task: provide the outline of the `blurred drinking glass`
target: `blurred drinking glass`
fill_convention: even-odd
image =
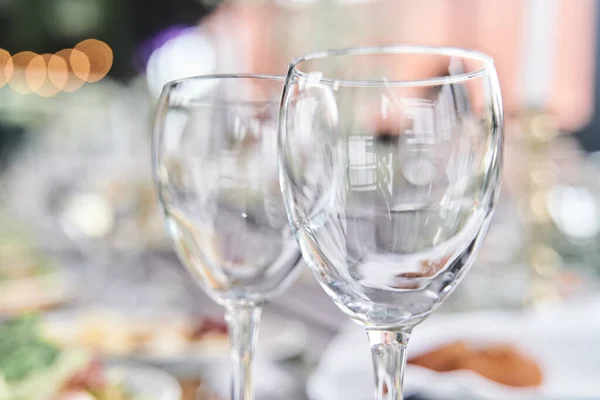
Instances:
[[[179,257],[204,290],[217,302],[225,307],[231,342],[233,370],[232,398],[236,400],[252,400],[251,366],[262,306],[290,282],[300,257],[300,253],[288,225],[279,187],[276,152],[278,107],[284,78],[252,75],[213,75],[180,80],[166,85],[158,105],[153,146],[155,178],[168,229]]]

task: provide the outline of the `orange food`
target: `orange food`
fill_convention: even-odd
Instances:
[[[474,349],[461,342],[454,342],[409,360],[410,364],[416,365],[439,372],[447,372],[459,370],[470,370],[490,380],[512,387],[536,387],[542,384],[543,378],[542,371],[536,362],[509,346],[503,345],[490,346],[482,349]]]

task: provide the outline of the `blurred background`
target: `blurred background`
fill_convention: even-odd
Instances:
[[[600,93],[596,84],[600,66],[599,2],[591,0],[299,0],[0,0],[0,313],[3,319],[38,313],[45,335],[64,346],[89,347],[103,360],[153,366],[168,372],[183,384],[186,398],[209,398],[209,391],[226,392],[226,337],[220,309],[202,294],[174,256],[155,201],[150,172],[150,146],[154,106],[164,84],[174,79],[210,73],[264,73],[284,75],[291,59],[304,53],[331,48],[364,45],[403,44],[454,46],[483,51],[495,58],[501,81],[506,113],[506,141],[504,183],[501,199],[488,239],[469,276],[444,307],[443,314],[456,315],[496,312],[519,314],[551,309],[572,315],[571,309],[587,304],[586,318],[600,310],[596,297],[600,269]],[[307,382],[331,340],[349,324],[307,273],[284,295],[268,307],[261,331],[259,369],[270,372],[257,381],[258,398],[307,399]],[[574,349],[569,360],[582,376],[597,376],[600,370],[578,357],[600,357],[600,345],[592,341],[581,356]],[[414,394],[428,400],[435,397],[422,391]],[[577,341],[577,329],[567,335]],[[4,368],[0,345],[0,371]]]

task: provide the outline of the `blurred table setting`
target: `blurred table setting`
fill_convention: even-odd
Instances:
[[[597,400],[600,396],[600,146],[598,132],[596,3],[586,0],[555,0],[543,13],[537,1],[435,0],[418,4],[402,1],[183,1],[179,4],[147,5],[140,0],[126,10],[118,1],[106,1],[106,8],[65,0],[49,12],[51,22],[43,22],[44,6],[31,2],[0,1],[0,334],[0,399],[15,400],[213,400],[229,398],[230,385],[228,328],[221,308],[201,290],[177,257],[166,231],[152,176],[152,134],[158,95],[166,82],[201,74],[241,72],[285,74],[287,63],[296,56],[324,48],[401,42],[478,49],[496,57],[507,112],[503,186],[487,238],[468,276],[437,313],[416,328],[410,343],[405,383],[405,400]],[[373,397],[372,367],[365,333],[335,306],[304,264],[295,282],[265,308],[256,355],[255,391],[257,399],[322,400],[365,400]],[[52,76],[51,55],[68,46],[75,55],[86,51],[79,43],[91,36],[106,39],[107,77],[92,78],[102,65],[90,52],[85,80],[72,55],[63,60],[70,74],[52,96],[43,91]],[[53,41],[22,38],[1,11],[18,21],[34,8],[43,8],[32,17]],[[4,56],[32,49],[46,56],[43,84],[24,94],[39,71],[32,67],[37,53],[23,65]],[[59,21],[66,21],[64,30],[52,36]],[[502,21],[515,21],[516,27],[501,27]],[[435,25],[440,29],[418,29],[416,25]],[[594,147],[580,139],[592,135]],[[48,395],[62,390],[67,397]],[[550,37],[552,46],[539,44]]]

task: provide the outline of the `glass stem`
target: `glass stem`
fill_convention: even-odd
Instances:
[[[230,343],[231,343],[232,376],[231,387],[232,392],[231,397],[232,400],[254,400],[252,380],[252,368],[253,356],[256,345],[258,334],[258,327],[262,310],[261,306],[253,305],[246,305],[232,304],[226,306],[226,319],[228,326]]]
[[[410,334],[410,330],[389,331],[367,329],[367,335],[369,340],[371,351],[373,364],[376,389],[376,400],[403,400],[403,377],[406,361],[406,350]]]

